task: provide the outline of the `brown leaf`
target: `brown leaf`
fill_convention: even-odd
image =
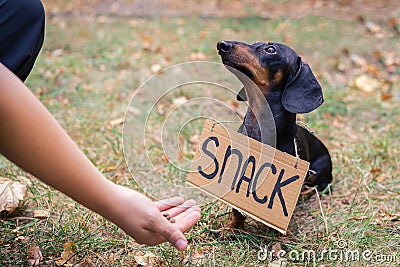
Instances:
[[[367,60],[364,58],[356,54],[352,54],[351,53],[350,58],[353,64],[359,67],[363,67],[367,64]]]
[[[92,267],[95,265],[90,261],[91,260],[85,257],[82,261],[74,266],[75,267]]]
[[[17,236],[14,240],[14,241],[19,242],[27,242],[31,239],[28,237],[24,236],[20,235],[22,236]]]
[[[66,242],[64,245],[64,249],[62,253],[61,252],[61,257],[56,260],[56,265],[59,266],[72,266],[72,265],[74,262],[74,258],[76,253],[75,244],[74,242]]]
[[[381,221],[396,221],[400,220],[400,214],[394,214],[389,212],[389,211],[381,209],[381,210],[378,216]]]
[[[43,259],[42,254],[40,248],[34,243],[30,245],[28,252],[28,261],[31,267],[32,266],[37,266],[39,265],[41,260]]]
[[[5,211],[9,214],[13,212],[19,205],[20,201],[22,201],[26,196],[27,191],[26,186],[18,182],[10,180],[10,179],[2,177],[0,177],[0,212]]]
[[[378,90],[381,85],[379,81],[365,74],[363,74],[355,78],[354,83],[354,85],[357,89],[362,91],[366,93],[372,93],[377,90]]]
[[[375,168],[371,168],[370,173],[374,176],[375,176],[379,173],[381,172],[381,168],[379,167]]]
[[[141,34],[140,36],[142,41],[143,49],[146,50],[150,50],[151,46],[153,42],[153,38],[152,37],[145,34]]]
[[[390,27],[396,27],[398,23],[396,18],[392,17],[390,18],[389,19],[388,23]]]
[[[374,34],[377,34],[382,33],[382,28],[377,24],[373,22],[369,21],[368,20],[365,24],[366,27],[368,31]]]
[[[185,103],[185,101],[186,103],[188,99],[184,96],[179,96],[181,97],[174,98],[172,102],[173,102],[173,106],[176,107],[181,105]]]
[[[380,175],[375,178],[375,179],[378,183],[382,183],[386,178],[386,174],[385,176],[382,172]]]
[[[142,114],[142,111],[140,109],[133,107],[129,106],[127,110],[127,112],[133,115],[138,115]]]
[[[153,38],[151,36],[144,34],[140,34],[141,40],[146,43],[151,43],[153,42]]]
[[[161,72],[162,68],[163,67],[159,64],[152,64],[150,68],[151,68],[151,72],[155,74]]]
[[[282,249],[281,244],[282,243],[278,242],[274,244],[273,244],[271,248],[271,251],[273,251],[273,255],[276,257],[280,256],[279,255],[279,253]]]
[[[341,203],[347,205],[349,205],[351,203],[351,199],[348,197],[344,197],[341,199]]]
[[[164,163],[169,163],[170,162],[167,156],[168,155],[162,154],[160,157],[161,161]]]
[[[381,100],[384,101],[388,101],[392,99],[393,99],[393,95],[391,93],[387,93],[383,92],[381,94]]]
[[[398,69],[398,65],[393,64],[391,65],[387,65],[386,68],[389,73],[395,73],[397,70]]]
[[[370,65],[369,63],[365,65],[364,68],[367,73],[372,75],[374,76],[378,76],[379,74],[379,70],[375,65],[371,64]]]
[[[114,126],[121,125],[125,122],[125,118],[118,118],[110,121],[110,125],[114,127]]]
[[[185,264],[187,265],[188,262],[192,263],[195,266],[204,266],[204,264],[207,259],[202,248],[195,248],[190,254],[189,252],[185,258],[184,263]]]
[[[50,216],[50,212],[46,210],[34,210],[33,215],[34,218],[45,219],[43,218],[48,218]]]
[[[396,31],[397,34],[400,34],[400,22],[397,18],[391,17],[393,18],[390,18],[388,23],[391,28]]]
[[[373,52],[373,57],[378,61],[382,61],[382,53],[380,51],[376,50]]]
[[[138,266],[150,267],[153,266],[162,266],[164,263],[161,257],[159,257],[150,252],[147,252],[147,253],[143,255],[139,255],[135,256],[134,257]]]
[[[271,267],[284,267],[289,266],[287,261],[288,260],[284,258],[280,258],[278,259],[273,261],[267,264],[269,265],[266,266]]]
[[[351,220],[356,220],[354,221],[364,220],[370,218],[367,216],[354,216],[349,219]]]

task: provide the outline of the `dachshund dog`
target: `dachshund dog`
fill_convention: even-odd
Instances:
[[[321,141],[306,129],[296,124],[296,114],[311,112],[323,103],[322,90],[308,64],[304,63],[294,50],[283,44],[272,42],[265,43],[259,42],[250,45],[245,43],[234,41],[220,41],[217,45],[217,49],[224,65],[241,80],[244,87],[237,95],[237,101],[248,101],[249,107],[244,118],[244,121],[238,131],[261,142],[272,145],[276,143],[276,149],[280,150],[310,162],[310,169],[303,186],[302,192],[311,187],[315,187],[319,190],[323,190],[332,182],[332,165],[331,158],[327,149]],[[240,229],[244,227],[245,217],[237,210],[233,208],[227,227],[233,229]],[[265,105],[268,105],[274,120],[274,125],[265,120]],[[270,134],[273,130],[276,135],[275,143],[271,141]],[[259,90],[256,94],[249,89],[254,86]],[[259,97],[266,98],[260,101]]]

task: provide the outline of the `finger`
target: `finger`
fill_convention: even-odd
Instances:
[[[169,209],[164,210],[164,212],[168,213],[169,217],[174,217],[192,207],[196,204],[196,201],[194,200],[188,200],[178,206],[174,207],[173,207]]]
[[[183,203],[184,203],[184,199],[181,197],[176,197],[168,199],[167,199],[156,201],[158,202],[154,202],[157,207],[160,211],[165,211],[163,210],[169,209],[173,207],[175,207]]]
[[[184,235],[179,229],[177,225],[173,224],[166,220],[158,220],[153,229],[152,230],[156,232],[156,233],[164,238],[179,250],[184,250],[187,246],[187,241]]]
[[[196,206],[193,206],[186,210],[180,213],[173,217],[174,220],[175,218],[175,222],[183,219],[189,214],[196,211],[196,212],[201,213],[201,210],[199,206],[195,205]]]
[[[197,206],[193,206],[184,212],[180,214],[173,218],[173,221],[182,232],[185,232],[189,230],[193,225],[197,223],[201,216],[201,211],[199,207]]]

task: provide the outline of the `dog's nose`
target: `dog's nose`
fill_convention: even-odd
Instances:
[[[225,53],[230,51],[234,46],[235,45],[231,42],[227,41],[219,41],[217,44],[217,48],[220,53]]]

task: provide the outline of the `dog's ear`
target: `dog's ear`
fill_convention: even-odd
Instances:
[[[247,101],[247,97],[244,87],[238,92],[237,97],[237,101]]]
[[[322,89],[310,68],[309,65],[303,62],[299,56],[297,62],[298,65],[296,74],[292,80],[288,82],[282,96],[282,104],[286,110],[292,113],[307,113],[312,111],[321,105],[323,101]]]

